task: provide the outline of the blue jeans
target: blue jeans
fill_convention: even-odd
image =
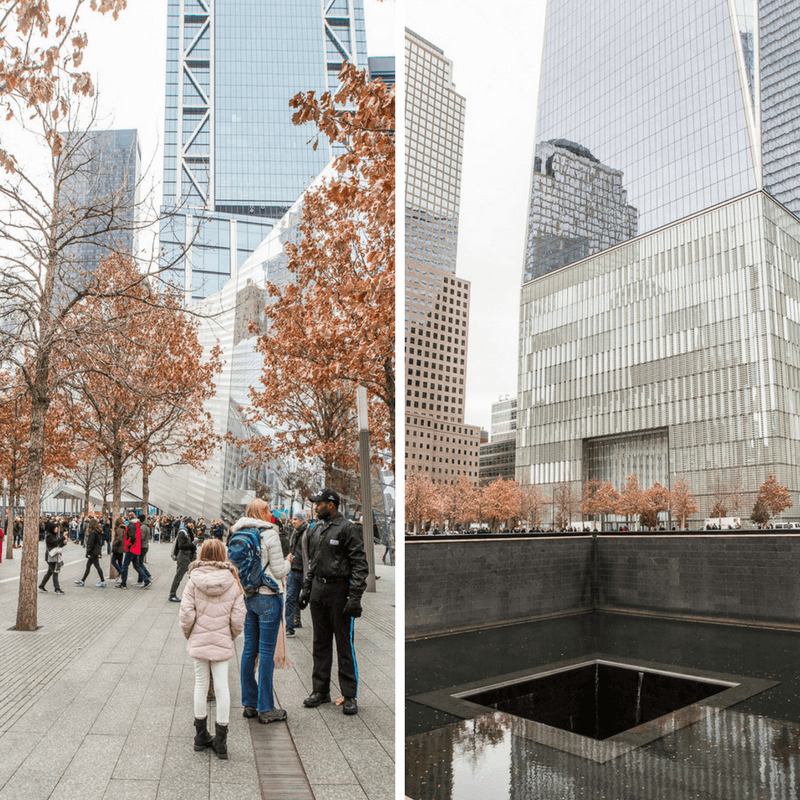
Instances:
[[[244,598],[247,611],[244,629],[245,638],[241,662],[242,705],[246,707],[254,707],[260,712],[274,710],[273,683],[274,657],[283,609],[283,598],[279,595],[258,594],[251,598]],[[259,657],[258,683],[254,674],[256,653]]]
[[[130,564],[133,563],[133,566],[140,578],[140,579],[144,581],[140,570],[139,563],[140,558],[138,555],[131,552],[125,552],[122,563],[122,568],[120,571],[120,575],[123,586],[127,584],[127,577]]]
[[[285,615],[287,631],[293,631],[295,622],[295,613],[296,603],[303,585],[302,575],[302,571],[296,570],[291,570],[287,578],[286,595],[286,611]]]

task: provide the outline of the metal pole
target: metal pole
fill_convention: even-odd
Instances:
[[[362,525],[365,549],[369,571],[366,592],[376,592],[374,547],[373,534],[373,519],[371,499],[370,462],[370,451],[367,406],[367,391],[365,387],[359,386],[356,393],[359,431],[359,447],[360,479],[362,499]]]

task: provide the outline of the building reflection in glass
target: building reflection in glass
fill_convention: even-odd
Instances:
[[[632,238],[637,235],[638,211],[627,202],[627,193],[623,187],[623,173],[602,163],[585,147],[564,139],[556,139],[538,144],[534,161],[529,212],[524,280],[527,281]]]

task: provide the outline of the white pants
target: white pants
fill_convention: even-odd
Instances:
[[[195,718],[201,719],[207,717],[207,696],[209,685],[209,674],[213,675],[216,698],[216,723],[223,725],[227,725],[229,721],[230,709],[230,693],[228,683],[228,667],[230,659],[222,661],[210,661],[203,659],[195,658],[195,675],[194,712]]]

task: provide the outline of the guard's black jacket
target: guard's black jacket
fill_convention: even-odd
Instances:
[[[330,519],[317,522],[308,535],[308,546],[310,566],[303,586],[310,591],[313,579],[350,579],[349,597],[359,601],[366,588],[368,569],[361,528],[338,513]]]

